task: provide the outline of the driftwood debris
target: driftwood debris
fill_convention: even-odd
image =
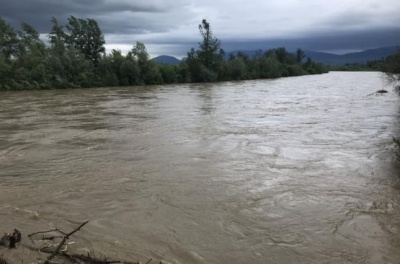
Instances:
[[[46,264],[50,264],[52,259],[57,256],[60,256],[65,258],[73,263],[84,264],[139,264],[139,262],[130,262],[118,260],[114,260],[103,257],[103,258],[95,256],[95,253],[79,254],[73,254],[68,251],[67,245],[66,241],[74,234],[87,224],[90,221],[85,221],[72,231],[68,233],[56,228],[51,230],[45,231],[41,231],[30,234],[28,236],[33,244],[35,244],[33,237],[41,234],[42,236],[39,240],[49,241],[53,241],[56,239],[62,239],[57,245],[48,246],[48,244],[43,245],[36,249],[40,252],[46,253],[50,254],[43,263]],[[58,235],[53,235],[55,231]],[[151,259],[147,262],[150,263]]]
[[[91,251],[86,254],[75,254],[68,249],[68,246],[75,243],[73,242],[66,243],[68,239],[86,225],[90,221],[85,221],[72,231],[68,233],[56,228],[50,230],[35,232],[27,236],[35,246],[29,246],[28,249],[33,251],[37,251],[41,253],[49,254],[47,258],[39,263],[48,264],[55,263],[53,259],[57,256],[59,258],[64,258],[65,261],[77,264],[140,264],[145,262],[132,262],[120,260],[114,260],[104,256],[100,256]],[[11,248],[15,248],[17,243],[21,242],[21,232],[15,229],[13,233],[5,233],[3,237],[0,238],[0,246]],[[9,264],[4,256],[0,254],[0,264]],[[154,260],[150,258],[145,264],[150,264]],[[159,263],[162,264],[161,260]]]
[[[47,259],[45,262],[45,264],[49,264],[51,259],[53,259],[59,252],[59,251],[61,248],[69,238],[69,237],[78,231],[85,225],[90,221],[87,221],[83,223],[78,227],[69,233],[64,236],[62,240],[58,245],[54,251]]]

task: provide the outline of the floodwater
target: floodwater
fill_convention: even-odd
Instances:
[[[156,262],[189,263],[400,263],[400,193],[399,168],[394,160],[392,137],[400,134],[400,101],[391,88],[386,86],[379,73],[363,72],[332,72],[328,74],[268,80],[206,84],[20,92],[0,93],[0,232],[9,232],[15,227],[23,231],[25,251],[0,249],[0,253],[16,260],[33,258],[27,247],[31,243],[25,236],[29,233],[57,227],[69,232],[86,220],[91,221],[72,237],[75,251],[96,250],[114,258],[146,262],[151,258]],[[368,95],[383,87],[390,92],[382,96]]]

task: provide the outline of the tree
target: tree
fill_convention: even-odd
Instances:
[[[397,84],[394,89],[396,93],[397,92],[400,96],[400,85],[398,84],[400,81],[400,51],[397,52],[397,53],[393,55],[386,58],[385,63],[383,70],[386,76],[387,80],[391,83],[395,83]],[[398,161],[400,161],[400,138],[393,137],[393,143],[394,141],[396,147],[396,151],[395,154]]]
[[[213,36],[210,24],[209,24],[204,18],[199,26],[199,30],[201,35],[203,39],[201,43],[199,43],[200,51],[199,49],[198,56],[202,63],[207,69],[212,70],[216,68],[216,62],[220,59],[223,52],[220,48],[221,44],[219,40]]]
[[[203,19],[201,24],[198,26],[200,33],[202,37],[202,42],[199,43],[199,49],[194,51],[193,47],[190,52],[187,53],[187,57],[186,61],[190,74],[190,78],[192,82],[204,82],[217,81],[219,78],[219,71],[225,67],[222,67],[225,54],[223,50],[220,47],[220,41],[216,38],[214,38],[212,32],[210,24],[204,19]],[[222,75],[220,79],[224,78]]]
[[[137,63],[139,67],[140,73],[140,77],[141,81],[145,84],[161,84],[163,79],[161,74],[156,63],[153,61],[148,59],[150,58],[150,57],[144,44],[140,42],[137,42],[130,52],[127,57],[132,57]]]
[[[301,49],[297,49],[296,52],[296,60],[298,64],[301,64],[303,60],[306,56],[303,50]]]
[[[11,71],[11,67],[7,61],[6,61],[5,57],[1,52],[0,54],[0,90],[5,89],[10,89],[10,87],[8,85],[11,80],[10,77]]]
[[[385,63],[383,71],[385,72],[387,79],[390,82],[400,82],[400,51],[395,54],[386,58],[386,63]]]
[[[139,75],[140,71],[136,61],[128,60],[123,61],[121,65],[120,66],[120,71],[119,69],[121,79],[120,80],[121,85],[125,86],[138,84],[140,76]]]
[[[280,70],[281,64],[276,53],[274,52],[273,52],[268,55],[265,54],[259,64],[259,78],[277,78],[281,77],[281,72]]]
[[[123,53],[119,50],[112,49],[110,56],[109,54],[108,56],[111,62],[113,72],[115,73],[119,81],[121,80],[120,71],[121,64],[126,60],[126,57],[121,54]]]
[[[192,48],[190,52],[188,52],[187,57],[186,63],[187,63],[190,74],[190,81],[193,82],[206,82],[217,81],[218,77],[217,73],[209,69],[203,64],[203,60],[200,59],[199,55],[200,51],[196,51]]]
[[[49,50],[49,55],[45,62],[49,81],[47,86],[51,86],[48,88],[63,88],[86,87],[92,87],[95,78],[94,76],[93,65],[92,61],[86,59],[84,55],[78,50],[73,47],[66,47],[65,52],[60,56],[57,51],[53,49]]]
[[[97,65],[95,71],[97,78],[95,86],[104,86],[111,87],[118,86],[119,84],[119,79],[117,75],[117,71],[115,70],[114,69],[113,61],[112,60],[111,55],[104,55]]]
[[[92,19],[81,19],[71,16],[65,26],[59,24],[56,18],[51,19],[52,28],[48,36],[50,46],[46,46],[40,38],[40,34],[33,27],[26,23],[21,23],[21,30],[16,30],[0,17],[0,89],[6,90],[54,88],[63,88],[103,86],[136,85],[187,82],[204,82],[237,80],[261,78],[273,78],[298,75],[320,73],[325,71],[321,64],[316,64],[309,59],[303,64],[304,53],[300,48],[294,53],[287,52],[285,48],[277,48],[263,53],[260,49],[252,58],[240,52],[235,56],[231,54],[228,61],[218,39],[214,37],[210,24],[204,18],[197,28],[202,38],[197,49],[192,48],[187,54],[187,58],[178,65],[174,66],[167,65],[159,66],[150,57],[143,43],[137,42],[126,56],[118,50],[112,50],[110,54],[105,54],[104,37],[96,21]],[[400,55],[396,55],[386,59],[385,70],[389,77],[400,82]]]
[[[105,42],[104,36],[101,31],[97,23],[94,19],[79,19],[72,16],[68,20],[66,27],[69,33],[69,34],[66,38],[67,44],[74,47],[78,50],[84,54],[85,58],[91,60],[95,65],[101,57],[105,50],[104,46]]]
[[[0,53],[2,53],[5,59],[8,60],[16,53],[19,40],[18,41],[17,31],[10,25],[4,20],[0,17]]]
[[[159,65],[159,70],[163,79],[163,83],[169,83],[167,84],[173,83],[177,83],[178,81],[177,66],[173,65],[170,65],[162,64],[163,65]]]
[[[34,68],[37,64],[41,63],[44,58],[46,51],[46,47],[44,42],[40,39],[40,35],[38,31],[36,31],[33,27],[26,23],[21,24],[22,31],[18,31],[18,35],[19,39],[18,48],[16,55],[16,59],[18,59],[21,65],[30,68]]]
[[[67,35],[64,31],[64,26],[59,25],[58,20],[54,17],[52,17],[51,22],[53,25],[51,31],[48,36],[51,46],[55,48],[56,52],[57,52],[61,55],[65,50],[65,46],[67,41]]]
[[[247,71],[247,67],[242,57],[236,57],[228,62],[229,64],[230,75],[229,78],[231,80],[242,80],[246,78]]]
[[[139,67],[143,68],[148,63],[149,59],[149,55],[145,46],[142,42],[136,42],[136,45],[132,48],[131,53],[133,57],[137,60]]]
[[[276,49],[275,50],[276,57],[280,63],[285,63],[285,60],[288,55],[288,53],[284,47],[280,47]]]

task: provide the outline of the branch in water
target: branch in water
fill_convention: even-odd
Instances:
[[[49,264],[51,259],[53,259],[58,253],[59,255],[59,251],[69,237],[78,231],[85,225],[90,221],[87,221],[83,223],[78,227],[71,232],[67,234],[63,237],[63,239],[58,245],[54,251],[47,259],[44,263],[47,264]]]

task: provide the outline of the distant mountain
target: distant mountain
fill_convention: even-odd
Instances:
[[[313,61],[322,63],[340,65],[348,63],[364,63],[370,60],[377,60],[386,57],[395,53],[399,51],[399,47],[393,47],[384,47],[375,49],[371,49],[359,52],[351,53],[340,55],[329,53],[324,52],[308,51],[304,51],[307,57],[310,57]],[[228,59],[230,54],[236,55],[240,52],[252,58],[257,52],[256,50],[233,50],[235,51],[226,52],[226,59]]]
[[[313,61],[327,64],[338,65],[342,65],[348,63],[364,63],[371,60],[377,60],[391,55],[399,51],[400,47],[391,46],[393,47],[385,47],[374,49],[369,49],[364,51],[340,55],[329,53],[324,52],[308,51],[304,51],[307,57],[310,57]],[[172,56],[163,55],[153,58],[153,60],[160,64],[176,65],[180,63],[180,60]],[[235,56],[240,52],[246,55],[251,58],[259,52],[265,52],[261,50],[236,50],[230,51],[225,53],[225,59],[228,60],[231,53]]]
[[[377,60],[391,55],[399,51],[399,47],[382,47],[384,48],[370,49],[364,51],[339,55],[329,53],[309,51],[305,51],[306,56],[311,58],[314,62],[320,62],[328,64],[337,64],[339,65],[349,63],[364,63],[371,60]]]
[[[159,64],[176,65],[180,63],[180,60],[172,56],[163,55],[159,56],[152,59]]]

